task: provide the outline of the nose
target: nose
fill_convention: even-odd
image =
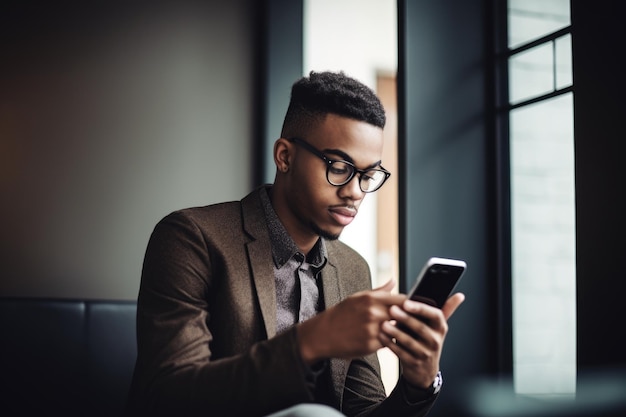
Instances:
[[[339,187],[339,193],[340,197],[354,201],[357,201],[363,199],[365,194],[360,187],[360,173],[357,172],[349,182]]]

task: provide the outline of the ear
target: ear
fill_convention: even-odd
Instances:
[[[291,144],[286,138],[280,138],[275,141],[274,147],[274,152],[273,154],[276,167],[279,172],[285,173],[289,171],[292,156],[291,153]]]

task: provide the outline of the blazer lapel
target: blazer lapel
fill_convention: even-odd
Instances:
[[[322,283],[324,302],[324,308],[327,309],[338,303],[341,299],[341,290],[338,273],[336,266],[330,262],[331,254],[329,251],[328,258],[329,256],[329,261],[322,271]]]
[[[271,246],[262,205],[258,190],[245,197],[242,201],[243,223],[244,230],[250,235],[251,241],[246,245],[254,284],[268,339],[276,335],[276,316],[277,312],[276,301],[275,281],[273,272]]]
[[[337,268],[330,260],[333,259],[332,249],[327,244],[329,262],[324,268],[322,272],[322,282],[325,307],[327,309],[341,301],[343,290]],[[350,361],[341,359],[330,359],[330,370],[333,387],[336,397],[340,403],[340,408],[343,397],[343,392]]]

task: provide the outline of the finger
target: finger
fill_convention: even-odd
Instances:
[[[401,361],[409,361],[424,356],[419,353],[423,352],[425,348],[422,343],[397,328],[389,322],[384,322],[379,337],[379,341],[383,346],[389,348]]]
[[[405,345],[414,341],[420,341],[427,345],[431,346],[434,342],[432,334],[432,330],[434,330],[433,324],[423,318],[417,319],[398,306],[392,306],[390,309],[390,315],[400,324],[396,326],[396,332],[390,333],[390,337],[398,339],[398,343]],[[437,311],[435,317],[441,317],[441,313]],[[389,329],[388,326],[383,329]]]
[[[391,293],[391,290],[396,286],[396,281],[391,277],[386,283],[381,286],[371,290],[370,294],[374,295],[375,298],[384,304],[389,306],[394,305],[399,305],[403,303],[406,299],[406,294],[401,294]]]
[[[390,334],[385,332],[383,328],[383,331],[379,333],[378,338],[379,341],[383,346],[388,348],[397,356],[400,354],[402,349],[397,345],[395,337],[390,336]]]
[[[463,303],[465,299],[465,295],[462,293],[456,293],[450,297],[446,302],[442,308],[442,311],[447,321],[450,318],[459,306]]]
[[[372,292],[372,294],[377,301],[383,305],[388,307],[394,305],[401,306],[405,301],[407,297],[403,294],[397,294],[382,292]]]
[[[391,321],[384,321],[381,326],[381,331],[378,336],[381,343],[386,347],[388,347],[395,351],[395,350],[400,349],[396,345],[398,337],[402,336],[403,332],[396,327]]]
[[[391,290],[395,287],[396,283],[394,279],[390,278],[386,283],[381,286],[377,288],[373,289],[373,291],[380,292],[391,292]]]
[[[428,323],[433,325],[441,321],[442,317],[442,311],[438,308],[425,303],[424,303],[408,299],[403,303],[402,307],[404,311],[414,317],[419,317],[420,320]]]
[[[375,305],[388,307],[392,305],[401,305],[406,299],[406,295],[402,294],[390,293],[388,288],[389,288],[391,282],[391,289],[393,286],[393,281],[388,281],[386,284],[373,290],[365,290],[352,295],[345,300],[370,300],[361,305]],[[355,301],[358,303],[362,303],[364,301]]]

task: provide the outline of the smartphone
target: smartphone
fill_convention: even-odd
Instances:
[[[425,264],[419,274],[412,288],[408,293],[410,299],[428,304],[441,309],[457,285],[467,266],[465,262],[461,260],[435,257],[431,257]]]

